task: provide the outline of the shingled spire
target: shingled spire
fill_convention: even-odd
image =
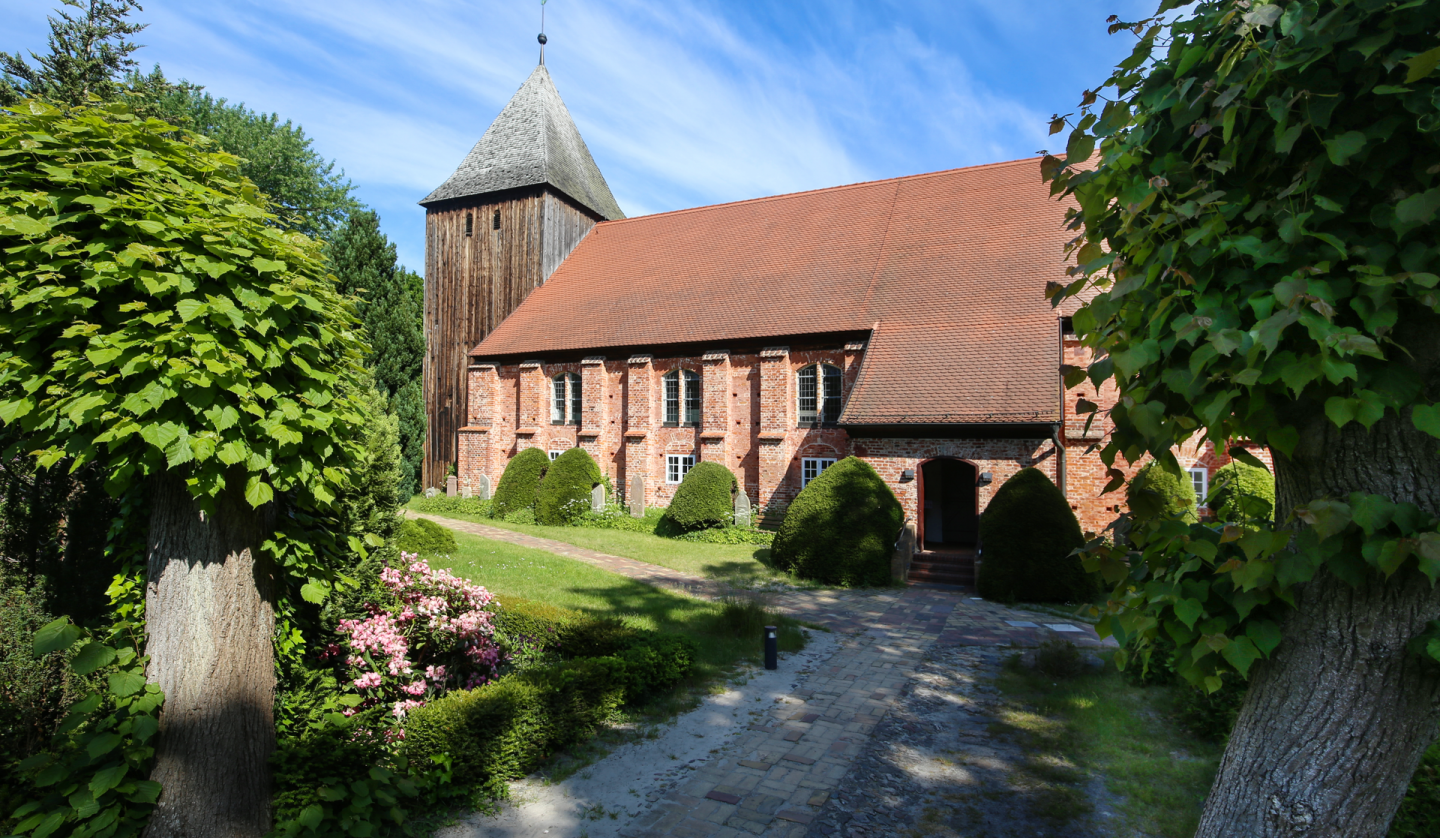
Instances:
[[[548,185],[606,220],[625,218],[544,66],[540,64],[530,75],[457,169],[441,186],[419,203],[427,207],[443,201],[476,196],[518,187]]]

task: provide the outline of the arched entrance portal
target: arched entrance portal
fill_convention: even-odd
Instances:
[[[967,461],[951,458],[937,458],[922,463],[920,467],[919,494],[919,534],[923,550],[954,550],[975,548],[978,538],[978,507],[977,488],[978,472],[975,466]]]

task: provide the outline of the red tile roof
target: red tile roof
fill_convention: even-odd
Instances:
[[[1064,205],[1051,199],[1035,158],[599,223],[541,287],[471,353],[491,357],[742,340],[870,329],[879,322],[844,420],[863,423],[1048,421],[1058,417],[1056,313],[1042,295],[1047,280],[1063,281]]]

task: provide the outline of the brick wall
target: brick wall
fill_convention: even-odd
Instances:
[[[781,346],[740,354],[718,349],[687,357],[591,357],[578,362],[550,363],[541,360],[506,366],[472,365],[469,382],[470,424],[460,431],[460,478],[474,486],[482,473],[495,485],[511,457],[523,448],[538,447],[548,451],[584,446],[624,497],[635,474],[644,475],[647,506],[668,505],[677,486],[666,482],[666,454],[690,455],[730,467],[759,513],[779,516],[800,491],[802,458],[860,456],[876,469],[896,493],[912,521],[918,517],[917,480],[901,480],[901,474],[936,456],[967,460],[993,479],[977,491],[981,511],[1001,484],[1021,468],[1034,465],[1055,480],[1057,459],[1053,440],[881,438],[854,438],[838,428],[797,426],[796,377],[801,368],[820,362],[842,369],[842,398],[849,397],[863,357],[863,343],[797,351]],[[1085,452],[1091,444],[1103,441],[1104,414],[1085,432],[1085,417],[1074,413],[1079,398],[1098,402],[1103,411],[1115,403],[1114,385],[1096,390],[1086,382],[1066,393],[1063,437],[1067,459],[1067,495],[1084,529],[1099,532],[1114,519],[1122,493],[1099,494],[1109,478],[1098,454]],[[702,415],[699,427],[664,427],[662,376],[678,368],[698,373],[702,387]],[[566,371],[581,375],[583,400],[580,425],[551,425],[552,380]],[[1229,460],[1206,443],[1176,450],[1184,466],[1203,465],[1212,473]],[[1077,341],[1065,341],[1065,362],[1082,365],[1089,360]],[[1129,475],[1141,464],[1116,463]],[[1268,451],[1255,451],[1268,463]]]

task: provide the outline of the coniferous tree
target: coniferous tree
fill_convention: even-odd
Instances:
[[[390,399],[390,410],[398,418],[402,458],[399,491],[403,499],[417,492],[425,430],[421,376],[424,346],[420,315],[412,292],[413,273],[398,266],[395,246],[380,230],[378,214],[368,209],[352,213],[333,238],[330,249],[331,269],[339,279],[342,292],[358,298],[361,318],[367,330],[371,351],[365,362],[374,372],[376,387]]]
[[[128,22],[126,18],[132,9],[143,10],[139,4],[130,0],[89,0],[83,5],[77,0],[62,0],[65,5],[82,10],[79,14],[61,10],[58,17],[48,17],[50,54],[42,56],[31,51],[30,55],[37,63],[33,66],[19,53],[0,53],[0,105],[9,106],[25,98],[38,98],[69,106],[84,104],[91,95],[103,100],[115,99],[121,87],[120,78],[138,65],[129,55],[141,47],[127,38],[142,31],[147,25]]]

